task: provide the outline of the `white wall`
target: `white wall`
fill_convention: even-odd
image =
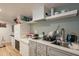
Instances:
[[[11,31],[11,26],[12,25],[8,24],[7,23],[6,28],[0,27],[0,43],[2,39],[2,37],[3,37],[5,41],[6,42],[10,42],[11,38],[10,39]]]
[[[27,37],[26,36],[26,34],[30,32],[31,30],[30,29],[30,25],[28,25],[24,20],[23,23],[21,25],[21,38]]]
[[[44,4],[35,4],[33,8],[33,12],[32,10],[33,16],[33,20],[36,20],[44,18]]]
[[[30,31],[30,26],[24,21],[20,24],[15,24],[14,27],[14,31],[15,39],[17,39],[17,40],[22,38],[26,38],[26,34],[30,32],[31,30]]]

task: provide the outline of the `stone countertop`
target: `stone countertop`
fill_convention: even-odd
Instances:
[[[28,39],[32,41],[33,41],[44,44],[48,46],[50,46],[64,51],[74,54],[79,55],[79,51],[77,50],[72,49],[61,46],[56,45],[54,44],[50,44],[52,43],[41,39]]]

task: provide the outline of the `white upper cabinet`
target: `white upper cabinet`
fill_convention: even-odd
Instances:
[[[35,4],[33,8],[32,14],[33,18],[33,21],[37,21],[43,19],[44,19],[44,4]]]

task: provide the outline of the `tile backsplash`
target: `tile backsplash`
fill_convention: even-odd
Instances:
[[[50,22],[52,21],[41,22],[37,24],[33,25],[33,31],[35,31],[35,30],[40,34],[43,32],[47,33],[51,31],[55,31],[58,25],[60,25],[60,28],[58,29],[65,28],[66,32],[74,32],[78,34],[79,36],[79,19],[78,21],[79,17],[75,17],[76,19],[73,18],[69,19],[63,19],[63,22],[62,20],[60,21],[52,22],[54,21]],[[72,20],[72,21],[71,22],[71,20]]]

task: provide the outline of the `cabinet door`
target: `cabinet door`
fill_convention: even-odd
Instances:
[[[15,47],[15,42],[14,37],[11,37],[11,44],[14,49]]]
[[[20,43],[20,52],[22,55],[23,56],[29,56],[29,47],[27,43],[21,42]]]
[[[39,43],[37,43],[37,56],[46,56],[46,45]]]
[[[58,49],[53,47],[47,46],[47,56],[73,56],[76,55],[62,50],[60,50]]]
[[[37,55],[36,52],[36,42],[33,41],[29,41],[29,55],[32,56],[36,56]]]

